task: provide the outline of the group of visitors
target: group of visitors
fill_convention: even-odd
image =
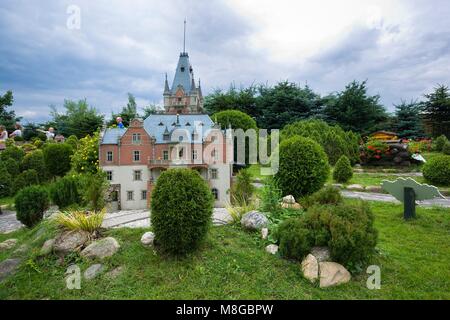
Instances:
[[[0,151],[2,151],[6,149],[6,142],[8,138],[14,139],[16,137],[22,137],[23,135],[23,129],[21,124],[20,123],[16,123],[15,125],[15,129],[12,133],[8,134],[8,133],[5,126],[4,125],[0,125]],[[55,137],[55,132],[54,128],[51,127],[47,130],[45,130],[37,129],[37,131],[44,133],[46,136],[47,140],[53,140]]]

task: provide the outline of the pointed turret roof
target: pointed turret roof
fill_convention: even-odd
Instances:
[[[170,94],[170,90],[167,77],[167,72],[165,75],[165,82],[164,95],[166,95]]]
[[[182,86],[185,92],[189,92],[191,88],[191,84],[193,79],[193,70],[191,65],[189,59],[188,53],[183,52],[180,55],[171,89],[173,94],[177,90],[178,86]]]

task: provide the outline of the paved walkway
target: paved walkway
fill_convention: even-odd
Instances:
[[[3,210],[3,214],[0,215],[0,233],[10,233],[14,231],[19,229],[24,226],[21,222],[16,219],[16,213],[12,211],[9,211]]]
[[[117,212],[111,213],[107,213],[104,219],[102,226],[106,228],[114,228],[127,227],[132,228],[149,227],[151,223],[150,220],[150,210],[124,210]],[[233,220],[225,208],[214,208],[213,213],[213,225],[222,225],[227,224]]]
[[[349,198],[358,198],[363,200],[372,201],[376,201],[396,203],[401,203],[392,196],[388,194],[376,193],[363,192],[353,191],[342,190],[341,192],[344,197]],[[450,208],[450,198],[447,197],[446,199],[441,199],[437,198],[431,200],[417,201],[417,205],[427,207],[434,206],[440,206]]]

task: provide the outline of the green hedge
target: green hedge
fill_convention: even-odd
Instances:
[[[59,179],[53,183],[50,187],[50,197],[53,203],[57,205],[61,209],[62,209],[75,204],[81,204],[82,200],[82,196],[79,191],[80,184],[77,177],[66,176]]]
[[[22,189],[26,187],[39,184],[39,177],[37,171],[33,169],[28,170],[24,171],[20,174],[14,179],[13,188],[14,193],[16,193]]]
[[[61,143],[50,143],[45,145],[43,149],[45,165],[48,173],[52,176],[63,176],[70,170],[71,166],[71,156],[73,153],[73,149],[69,144]]]
[[[422,168],[422,172],[425,179],[430,183],[443,186],[450,186],[450,155],[439,155],[432,158],[425,163]]]
[[[152,217],[152,226],[155,233],[155,240],[159,248],[163,251],[172,254],[185,254],[196,250],[205,237],[210,226],[213,206],[213,196],[207,184],[197,171],[186,169],[171,169],[162,173],[158,179],[155,188],[152,193],[151,203]]]
[[[321,189],[326,181],[328,177],[330,169],[326,155],[321,146],[316,142],[311,139],[297,136],[290,138],[282,141],[279,146],[279,170],[275,176],[278,186],[282,190],[283,196],[288,195],[292,195],[297,198],[311,194]]]
[[[41,221],[43,217],[44,212],[48,209],[49,203],[48,194],[45,188],[38,186],[32,186],[23,189],[19,192],[15,198],[15,206],[17,214],[17,219],[21,222],[28,227],[32,227]]]

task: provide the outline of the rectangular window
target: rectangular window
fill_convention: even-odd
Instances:
[[[140,144],[141,142],[141,134],[139,133],[133,133],[132,136],[132,143],[135,144]]]
[[[140,151],[134,151],[133,154],[133,158],[135,162],[141,161],[140,160]]]
[[[213,149],[212,153],[211,151],[211,155],[213,159],[214,160],[219,160],[219,154],[216,149]]]
[[[108,151],[107,154],[107,160],[108,162],[112,162],[113,160],[113,153],[112,151]]]
[[[169,160],[169,151],[168,150],[164,150],[163,153],[163,160]]]
[[[192,150],[192,160],[197,160],[198,156],[198,151],[196,150]]]
[[[127,191],[127,201],[133,201],[134,199],[134,192],[132,191]]]
[[[108,181],[112,181],[113,179],[113,172],[111,171],[106,171],[106,176]]]
[[[134,181],[141,181],[142,179],[142,171],[140,170],[134,170],[134,175],[133,173],[134,179]]]
[[[211,169],[211,179],[218,179],[218,169]]]
[[[142,190],[141,195],[141,200],[147,200],[147,190]]]

